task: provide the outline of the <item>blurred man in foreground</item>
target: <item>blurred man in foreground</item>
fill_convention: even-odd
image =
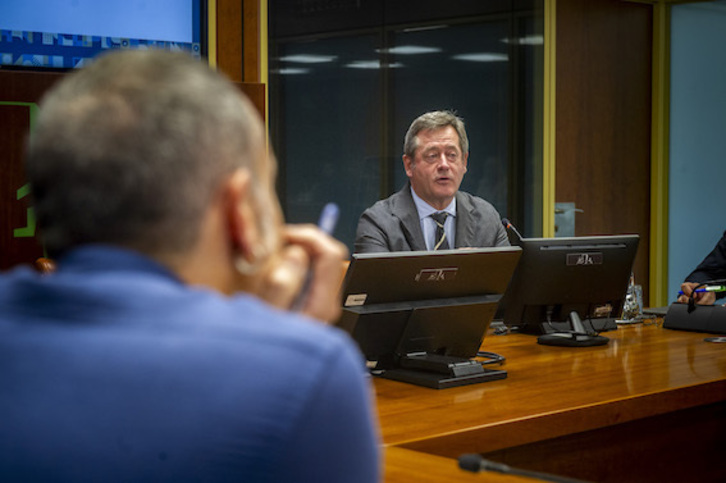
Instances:
[[[56,272],[42,277],[25,268],[0,276],[0,367],[2,428],[0,432],[0,481],[238,481],[373,482],[379,475],[377,431],[362,359],[346,335],[309,319],[334,320],[340,309],[337,297],[343,246],[312,227],[284,226],[274,190],[275,161],[266,152],[262,123],[250,104],[231,83],[188,56],[160,51],[112,53],[62,80],[44,100],[29,147],[27,170],[47,251],[58,263]],[[287,311],[300,296],[304,297],[301,316]],[[313,273],[309,291],[301,292],[307,270]]]

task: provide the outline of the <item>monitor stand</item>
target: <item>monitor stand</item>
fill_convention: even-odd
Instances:
[[[543,345],[574,347],[587,347],[605,345],[609,342],[609,338],[597,335],[589,335],[586,330],[577,312],[573,311],[569,313],[569,319],[571,327],[571,331],[556,332],[542,335],[537,338],[537,343]]]
[[[480,362],[471,359],[420,352],[408,354],[399,358],[397,367],[380,372],[379,377],[390,379],[436,389],[441,389],[479,383],[494,380],[507,378],[507,371],[498,369],[485,369]]]

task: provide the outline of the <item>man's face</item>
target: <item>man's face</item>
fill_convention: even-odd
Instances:
[[[406,155],[402,156],[406,173],[416,194],[436,209],[444,209],[452,200],[460,185],[467,168],[468,153],[462,153],[457,132],[451,125],[442,128],[422,131],[417,134],[418,146],[413,159]]]

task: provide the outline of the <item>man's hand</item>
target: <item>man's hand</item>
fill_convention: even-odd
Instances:
[[[683,282],[681,286],[682,295],[680,295],[677,301],[683,303],[687,303],[692,293],[693,294],[693,298],[696,303],[702,305],[714,305],[716,298],[716,294],[713,292],[699,292],[693,293],[693,289],[703,284],[691,282]]]
[[[283,230],[283,237],[286,243],[266,271],[259,295],[262,299],[275,306],[288,310],[295,309],[308,316],[327,322],[335,321],[340,314],[341,306],[339,297],[342,278],[342,262],[347,256],[347,249],[344,245],[312,225],[286,225]]]

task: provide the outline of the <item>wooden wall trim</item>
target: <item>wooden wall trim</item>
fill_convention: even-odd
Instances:
[[[243,77],[245,82],[261,82],[260,69],[260,32],[261,28],[260,9],[260,0],[244,0],[243,5],[243,34],[244,60]]]
[[[641,238],[634,268],[636,282],[644,286],[645,304],[649,304],[651,209],[651,150],[653,9],[651,5],[614,0],[557,0],[556,167],[556,197],[558,202],[573,202],[585,212],[576,216],[575,235],[637,233]]]
[[[242,3],[238,0],[216,0],[216,18],[217,24],[216,28],[217,66],[220,71],[224,73],[234,82],[243,82],[243,36],[242,27],[243,12]]]

